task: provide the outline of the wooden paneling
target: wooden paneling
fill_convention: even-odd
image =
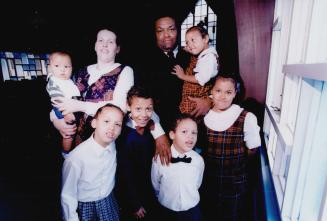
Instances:
[[[271,41],[273,20],[274,8],[275,0],[234,0],[235,13],[237,29],[239,61],[239,65],[240,73],[243,79],[246,90],[246,97],[250,97],[254,98],[259,102],[263,104],[265,102],[269,65]]]

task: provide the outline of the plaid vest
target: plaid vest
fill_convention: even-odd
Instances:
[[[84,100],[93,102],[104,101],[109,101],[113,99],[113,93],[117,83],[120,75],[125,66],[121,64],[120,66],[109,72],[101,76],[97,81],[90,85],[89,86],[88,82],[90,75],[85,67],[80,73],[79,72],[77,78],[76,83],[79,89],[84,96]],[[76,145],[85,140],[92,134],[93,130],[90,124],[92,118],[85,113],[83,118],[82,116],[78,125],[77,132]]]
[[[207,82],[204,86],[202,86],[197,83],[192,83],[184,81],[183,85],[182,94],[182,99],[179,108],[181,112],[181,113],[185,113],[189,114],[190,113],[195,109],[196,105],[196,103],[188,99],[189,96],[199,98],[208,97],[209,93],[209,91],[211,88],[211,81]],[[192,55],[190,63],[185,72],[186,75],[195,75],[194,71],[192,70],[196,67],[197,59],[194,55],[193,57]]]
[[[207,151],[205,155],[206,163],[208,165],[208,169],[210,168],[214,171],[216,171],[222,175],[232,176],[235,175],[241,175],[245,173],[246,160],[247,156],[247,149],[245,145],[243,127],[244,129],[244,122],[247,111],[243,110],[238,118],[231,127],[224,131],[215,131],[208,128],[207,127],[208,146]]]

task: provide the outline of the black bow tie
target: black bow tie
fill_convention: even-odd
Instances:
[[[183,158],[179,157],[175,158],[173,156],[171,159],[171,163],[178,163],[179,162],[190,163],[192,159],[191,157],[186,157],[186,154]]]

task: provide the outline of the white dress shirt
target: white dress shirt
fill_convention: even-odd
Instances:
[[[218,59],[217,61],[218,56],[217,52],[213,47],[209,47],[201,52],[198,56],[198,58],[196,66],[193,70],[195,73],[195,77],[198,82],[201,86],[204,86],[211,78],[215,77],[218,73]]]
[[[176,48],[172,51],[173,53],[175,59],[179,50],[179,48],[178,47],[174,47]],[[164,51],[164,52],[168,57],[169,55],[167,54],[169,53]]]
[[[204,118],[204,122],[206,126],[212,130],[217,131],[224,131],[231,127],[238,118],[243,110],[241,107],[233,103],[230,108],[222,112],[216,112],[211,109]],[[244,124],[244,139],[246,146],[250,149],[258,147],[261,145],[260,132],[260,128],[257,123],[257,117],[249,111],[245,117]]]
[[[76,210],[78,206],[78,201],[83,202],[90,202],[103,199],[111,193],[115,184],[115,176],[117,163],[116,158],[116,149],[114,141],[105,148],[100,145],[94,140],[92,135],[91,137],[71,151],[69,155],[64,162],[62,173],[62,182],[61,203],[65,220],[79,220]]]
[[[199,203],[200,199],[198,190],[202,182],[203,175],[204,169],[204,163],[203,159],[199,154],[192,150],[184,154],[180,154],[175,148],[173,144],[171,147],[172,157],[184,157],[185,155],[192,158],[191,162],[189,163],[180,162],[176,163],[170,163],[168,167],[161,164],[159,159],[153,161],[152,167],[151,174],[152,183],[157,195],[159,202],[165,207],[174,211],[185,211],[195,206]]]

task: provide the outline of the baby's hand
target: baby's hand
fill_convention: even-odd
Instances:
[[[182,79],[185,74],[183,68],[179,65],[175,65],[173,69],[173,72],[170,73],[173,74],[177,76],[178,78]]]

